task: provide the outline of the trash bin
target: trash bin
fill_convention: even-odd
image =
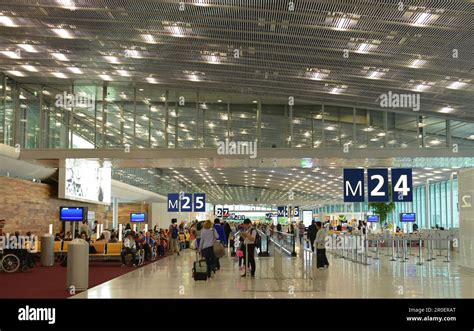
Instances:
[[[41,246],[40,261],[42,266],[53,266],[54,264],[54,239],[53,235],[49,234],[44,234],[41,238]]]
[[[89,244],[85,240],[81,239],[75,239],[70,242],[68,247],[67,266],[67,289],[70,290],[74,287],[74,290],[87,290],[89,283]]]

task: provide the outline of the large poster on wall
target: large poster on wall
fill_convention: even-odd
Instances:
[[[59,198],[73,200],[103,204],[111,204],[111,167],[110,162],[85,159],[66,159],[64,168],[60,168],[59,177]]]

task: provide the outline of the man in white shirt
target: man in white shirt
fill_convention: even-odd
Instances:
[[[126,266],[125,261],[125,259],[126,255],[131,254],[132,256],[132,260],[134,268],[135,267],[137,267],[136,260],[136,255],[137,253],[135,239],[134,241],[132,232],[128,232],[126,237],[124,240],[124,242],[121,254],[122,266],[122,267]]]

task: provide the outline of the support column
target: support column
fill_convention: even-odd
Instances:
[[[430,221],[430,198],[429,179],[426,180],[425,189],[425,228],[429,229],[430,227],[431,222]]]
[[[12,132],[13,142],[13,147],[17,144],[21,144],[20,125],[21,113],[20,115],[21,109],[19,103],[19,98],[18,83],[14,82],[11,89],[12,91],[11,96],[12,94],[13,116],[13,128]]]
[[[292,147],[294,137],[293,136],[293,106],[291,105],[289,105],[289,138],[290,136],[288,147]]]
[[[69,136],[68,144],[67,148],[73,148],[73,143],[74,123],[74,106],[75,102],[73,102],[73,104],[70,110],[68,118],[69,122],[68,123],[68,138]],[[71,92],[74,97],[75,92],[75,88],[74,83],[73,81],[71,84]]]
[[[43,87],[42,85],[39,91],[39,139],[39,143],[38,147],[40,148],[44,148],[46,147],[44,142],[45,136],[45,119],[44,104]]]
[[[120,133],[121,145],[122,147],[125,145],[124,130],[124,118],[125,120],[124,113],[124,107],[123,102],[124,101],[120,102]]]
[[[2,135],[0,138],[0,142],[5,143],[3,144],[9,145],[7,133],[6,111],[6,98],[7,94],[6,87],[7,78],[4,74],[0,74],[1,83],[2,87],[2,97],[1,95],[2,103],[2,116],[1,120],[2,126]]]
[[[170,91],[166,90],[165,101],[165,116],[164,135],[164,140],[165,148],[168,148],[169,146],[169,137],[168,133],[169,119],[169,101],[168,103],[169,96],[169,92]]]
[[[136,133],[137,115],[136,103],[137,101],[137,90],[136,86],[134,86],[133,101],[133,147],[136,147],[137,143]]]
[[[177,105],[175,108],[175,128],[174,134],[175,132],[174,147],[177,148],[179,147],[179,129],[178,124],[179,108]]]
[[[353,107],[353,146],[355,146],[357,142],[357,135],[356,118],[356,109],[357,108]]]
[[[199,92],[196,92],[196,103],[195,122],[195,138],[196,142],[195,147],[198,148],[200,147],[199,140],[199,101]]]
[[[119,225],[118,218],[118,199],[116,198],[112,198],[112,207],[113,211],[112,216],[113,214],[112,221],[112,228],[114,229],[118,229],[118,223]]]
[[[474,269],[474,250],[472,250],[474,243],[474,169],[471,168],[466,170],[460,170],[457,175],[459,204],[459,234],[460,264],[461,268],[465,268],[472,272]]]
[[[322,128],[321,131],[322,129],[321,135],[322,133],[322,140],[321,144],[323,148],[324,147],[326,146],[325,135],[325,108],[323,103],[321,109]]]
[[[231,121],[230,102],[229,100],[227,103],[227,120],[226,131],[227,129],[226,135],[227,139],[231,140],[230,139],[230,135]]]
[[[454,226],[454,186],[453,188],[454,180],[454,174],[456,173],[451,173],[450,176],[450,217],[450,228],[453,228]]]
[[[258,148],[262,147],[261,146],[261,139],[262,137],[261,132],[262,118],[261,99],[258,100],[257,111],[257,134]]]
[[[106,139],[107,127],[106,128],[107,120],[107,99],[106,101],[107,95],[107,82],[105,81],[103,82],[102,97],[102,120],[101,133],[102,137],[101,142],[101,146],[102,148],[106,148],[107,138]]]
[[[446,127],[446,147],[451,147],[452,145],[451,127],[451,122],[448,118],[445,123]]]

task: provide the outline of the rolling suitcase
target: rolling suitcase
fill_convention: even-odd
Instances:
[[[195,281],[202,280],[206,281],[208,273],[207,272],[207,265],[205,260],[194,261],[193,272],[193,277]]]

